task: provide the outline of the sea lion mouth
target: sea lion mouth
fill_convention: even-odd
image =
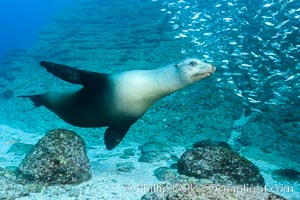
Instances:
[[[200,72],[194,75],[193,74],[193,78],[199,79],[197,78],[202,78],[210,76],[215,72],[216,68],[214,65],[210,65],[212,66],[208,69],[210,70],[206,70],[205,72]]]
[[[210,71],[203,73],[201,74],[206,74],[207,72],[208,76],[210,76],[215,72],[216,68],[214,65],[211,65],[211,67]]]

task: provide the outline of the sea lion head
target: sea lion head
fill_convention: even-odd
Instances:
[[[201,80],[202,79],[209,76],[213,74],[216,68],[211,64],[207,63],[195,58],[188,58],[190,59],[186,59],[180,62],[175,64],[175,66],[180,72],[182,81],[186,83],[187,84],[191,84]]]

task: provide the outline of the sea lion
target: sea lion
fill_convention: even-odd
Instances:
[[[158,100],[170,94],[209,76],[215,71],[215,67],[211,64],[205,63],[197,59],[191,58],[160,68],[152,70],[138,70],[126,71],[118,73],[108,74],[86,71],[59,64],[43,61],[39,63],[49,72],[63,80],[73,84],[79,84],[83,86],[80,90],[69,92],[49,92],[42,94],[19,96],[25,98],[30,98],[36,107],[44,106],[53,112],[66,122],[72,125],[80,127],[107,127],[104,137],[106,147],[109,151],[119,144],[129,129],[149,108],[154,103]]]

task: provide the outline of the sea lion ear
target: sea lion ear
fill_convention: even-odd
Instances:
[[[104,136],[104,140],[106,147],[107,150],[111,150],[117,146],[122,140],[128,131],[131,125],[131,124],[129,125],[115,127],[111,126],[106,129]]]

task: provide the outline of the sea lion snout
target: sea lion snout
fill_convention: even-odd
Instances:
[[[210,75],[211,75],[215,72],[216,68],[215,66],[211,64],[211,70]]]
[[[213,64],[208,64],[204,66],[203,67],[203,68],[200,73],[202,73],[204,76],[204,74],[208,74],[209,77],[211,75],[215,72],[216,68]]]
[[[201,61],[201,62],[198,63],[198,66],[196,66],[195,73],[198,74],[213,74],[215,72],[216,68],[213,64],[207,63]]]

